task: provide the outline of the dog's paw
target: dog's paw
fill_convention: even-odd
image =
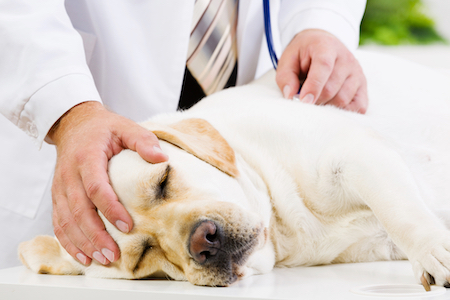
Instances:
[[[430,290],[429,286],[434,284],[446,287],[450,287],[450,234],[446,232],[439,234],[435,234],[433,238],[428,237],[425,242],[409,255],[408,256],[413,268],[416,280],[424,286],[426,290]]]
[[[84,267],[78,263],[63,249],[55,238],[50,236],[39,236],[31,240],[20,244],[18,251],[19,257],[23,264],[35,273],[46,274],[69,275],[76,275],[83,274]]]

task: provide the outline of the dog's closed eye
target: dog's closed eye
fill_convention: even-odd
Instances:
[[[145,178],[138,184],[137,189],[137,196],[141,205],[141,208],[146,209],[162,203],[170,197],[169,193],[170,189],[169,180],[172,172],[172,168],[168,165],[164,168],[160,168],[160,172],[156,172]]]
[[[165,171],[161,177],[158,182],[157,191],[156,196],[157,194],[157,198],[161,199],[165,199],[167,195],[167,185],[169,177],[169,174],[171,169],[170,165],[168,165],[165,170]]]
[[[134,274],[139,268],[141,263],[144,259],[147,254],[153,249],[153,247],[150,243],[149,239],[144,239],[146,240],[143,240],[140,246],[137,250],[140,252],[139,258],[138,259],[133,270]]]

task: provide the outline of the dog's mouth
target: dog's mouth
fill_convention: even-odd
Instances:
[[[255,227],[247,228],[240,228],[239,226],[223,225],[216,221],[210,220],[204,220],[199,222],[194,226],[189,239],[188,246],[189,254],[199,267],[205,280],[199,285],[226,286],[230,285],[245,275],[241,270],[250,255],[260,243],[263,228],[262,224]]]

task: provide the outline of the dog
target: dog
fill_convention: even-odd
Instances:
[[[430,100],[423,104],[390,103],[377,113],[377,99],[371,99],[374,113],[363,115],[328,106],[317,106],[284,99],[275,83],[274,71],[250,84],[222,91],[205,98],[189,110],[157,116],[142,124],[159,138],[163,150],[171,159],[167,162],[152,165],[130,150],[124,150],[110,160],[108,170],[112,187],[134,220],[134,229],[128,234],[121,233],[101,215],[108,231],[121,249],[121,259],[107,266],[94,262],[89,266],[84,266],[73,259],[52,236],[40,236],[19,246],[19,256],[24,265],[38,273],[87,275],[93,277],[133,279],[164,276],[177,280],[187,280],[195,285],[228,286],[241,279],[252,275],[270,272],[275,267],[291,267],[343,263],[410,259],[416,280],[429,290],[429,284],[447,286],[450,279],[450,215],[448,211],[450,200],[450,98],[434,100],[439,111],[434,110]],[[369,55],[365,60],[366,64],[374,64],[374,57]]]

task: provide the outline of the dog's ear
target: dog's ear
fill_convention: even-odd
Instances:
[[[160,139],[175,145],[233,177],[237,177],[239,173],[236,166],[236,162],[234,150],[230,147],[228,143],[212,125],[203,119],[193,118],[186,119],[170,125],[162,125],[150,122],[144,123],[143,126],[151,131]]]

